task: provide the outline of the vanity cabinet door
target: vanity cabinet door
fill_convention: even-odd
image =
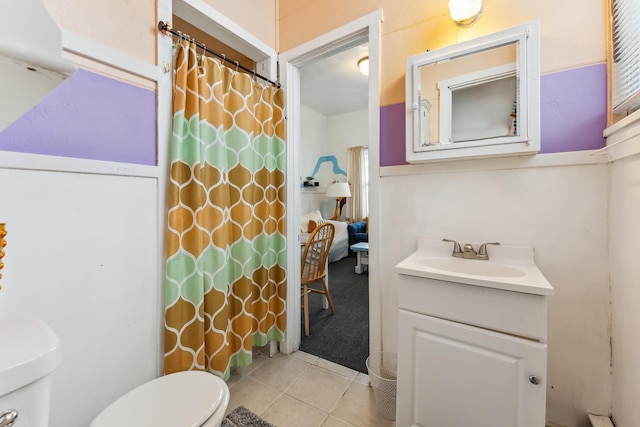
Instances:
[[[546,345],[514,336],[407,311],[401,309],[399,315],[398,408],[397,413],[398,427],[543,427],[545,423],[545,405]]]

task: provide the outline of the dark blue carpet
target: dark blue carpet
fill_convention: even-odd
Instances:
[[[359,275],[355,273],[356,257],[347,257],[329,264],[329,288],[335,308],[336,314],[332,316],[329,309],[322,309],[322,296],[317,294],[309,294],[310,314],[310,337],[304,337],[304,320],[301,316],[301,324],[302,336],[300,350],[367,374],[365,362],[369,352],[369,307],[368,272]]]

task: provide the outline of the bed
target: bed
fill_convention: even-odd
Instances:
[[[328,262],[334,262],[340,260],[348,255],[348,236],[347,223],[342,221],[325,220],[319,211],[313,211],[302,216],[301,218],[300,241],[305,243],[310,235],[309,227],[319,223],[326,222],[333,224],[335,228],[335,235],[328,256]]]

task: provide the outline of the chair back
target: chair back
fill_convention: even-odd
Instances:
[[[328,255],[335,233],[335,228],[333,224],[327,223],[323,223],[313,231],[305,245],[301,261],[301,279],[302,283],[309,283],[320,279],[324,277],[326,273],[325,269]]]

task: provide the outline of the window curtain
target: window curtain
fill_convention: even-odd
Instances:
[[[285,189],[284,97],[282,89],[261,86],[252,76],[234,71],[216,59],[197,55],[195,45],[184,40],[177,46],[174,74],[173,126],[168,196],[168,217],[165,292],[165,373],[189,370],[207,370],[228,379],[230,368],[251,364],[253,345],[261,346],[272,340],[280,341],[284,338],[286,285]]]
[[[352,194],[349,209],[349,217],[352,222],[359,222],[364,220],[368,215],[368,173],[367,148],[361,147],[348,147],[348,181],[351,186],[351,190]]]

